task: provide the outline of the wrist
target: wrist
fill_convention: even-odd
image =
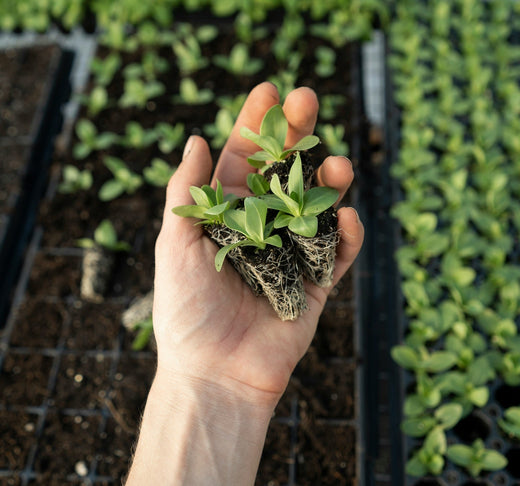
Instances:
[[[250,486],[254,481],[272,411],[271,407],[263,407],[220,386],[211,383],[185,378],[177,378],[158,368],[147,402],[143,418],[143,422],[134,460],[127,485],[158,484],[170,485],[217,486],[223,485]]]

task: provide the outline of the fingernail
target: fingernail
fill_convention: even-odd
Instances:
[[[347,157],[345,156],[340,156],[343,157],[351,166],[353,165],[351,160]]]
[[[195,139],[195,138],[193,135],[188,138],[188,139],[185,146],[182,159],[184,160],[189,154],[191,152]]]
[[[352,209],[354,212],[356,216],[356,220],[358,224],[359,223],[361,222],[360,219],[359,215],[356,209],[352,208]]]

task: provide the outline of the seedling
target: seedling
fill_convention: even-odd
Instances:
[[[428,413],[417,416],[410,417],[403,421],[401,425],[401,428],[404,433],[412,437],[422,437],[426,435],[435,427],[439,427],[445,430],[450,429],[456,425],[462,417],[463,409],[461,405],[456,403],[448,403],[437,408],[432,417],[432,414]]]
[[[144,178],[147,183],[159,187],[166,187],[171,177],[176,169],[163,160],[159,158],[154,158],[151,162],[151,166],[144,168],[143,173]]]
[[[86,249],[100,247],[113,252],[128,251],[132,248],[127,242],[119,241],[114,227],[110,220],[104,219],[99,225],[94,232],[94,239],[82,238],[76,241],[78,246]]]
[[[348,153],[349,149],[348,144],[344,141],[345,133],[345,129],[344,125],[338,124],[339,125],[325,124],[318,124],[317,129],[321,139],[327,147],[331,155],[344,155]]]
[[[471,446],[460,444],[455,444],[448,447],[446,453],[447,457],[454,463],[467,469],[473,477],[477,477],[482,470],[491,471],[502,469],[506,466],[508,462],[506,458],[499,452],[491,449],[486,449],[484,443],[481,439],[476,439]]]
[[[76,166],[70,165],[65,165],[62,172],[63,180],[58,187],[58,192],[66,194],[71,194],[83,190],[88,190],[92,186],[93,180],[91,171],[87,169],[79,170]]]
[[[183,123],[180,122],[175,125],[160,122],[156,126],[156,131],[159,150],[164,154],[168,154],[180,146],[184,140],[184,131],[185,127]]]
[[[504,418],[499,420],[498,423],[502,430],[512,437],[520,440],[520,407],[511,407],[505,410],[504,414]]]
[[[199,89],[195,81],[190,78],[184,78],[180,81],[179,90],[179,95],[173,97],[173,101],[176,103],[182,103],[190,105],[199,105],[206,104],[212,101],[214,97],[214,93],[209,89]]]
[[[176,38],[172,45],[172,48],[177,58],[177,62],[181,75],[185,76],[193,74],[193,73],[206,67],[210,62],[203,56],[200,44],[196,36],[191,33],[187,33],[182,39]]]
[[[114,178],[109,180],[102,185],[99,191],[99,198],[103,201],[109,201],[118,197],[124,193],[133,194],[143,183],[141,176],[131,171],[125,163],[121,159],[110,156],[106,156],[103,161],[106,166],[112,173]]]
[[[91,65],[91,70],[95,83],[100,86],[108,86],[112,81],[116,73],[119,69],[122,63],[120,54],[113,52],[103,59],[97,57],[92,60]]]
[[[284,150],[284,146],[288,131],[288,123],[283,112],[281,105],[277,104],[270,108],[266,113],[262,121],[259,134],[257,134],[247,127],[242,127],[240,131],[241,135],[257,144],[262,150],[255,153],[247,159],[250,164],[259,169],[263,169],[267,166],[267,161],[279,162],[283,161],[293,152],[303,150],[307,150],[315,146],[319,143],[319,138],[313,135],[309,135],[304,137],[289,149]]]
[[[154,143],[157,139],[157,133],[152,129],[148,130],[143,128],[139,122],[131,121],[126,124],[124,136],[120,140],[123,146],[133,148],[144,148]]]
[[[276,197],[266,196],[265,200],[270,208],[279,211],[274,221],[274,228],[280,228],[287,227],[294,233],[307,237],[315,237],[318,230],[318,220],[317,216],[332,206],[338,198],[338,192],[334,189],[326,187],[314,187],[304,192],[304,187],[301,158],[298,151],[295,160],[289,173],[289,179],[287,193],[283,192],[278,175],[274,174],[271,180],[270,189]]]
[[[134,331],[137,331],[137,334],[132,343],[132,350],[137,351],[144,349],[147,344],[148,344],[153,333],[153,320],[151,316],[150,318],[146,319],[135,324],[133,328]]]
[[[77,122],[75,129],[79,142],[73,147],[73,154],[76,159],[83,159],[90,155],[91,151],[106,149],[118,140],[118,136],[114,133],[108,132],[99,133],[95,125],[89,119],[82,119]]]
[[[317,63],[315,66],[315,71],[318,76],[326,78],[331,76],[335,73],[336,55],[335,51],[331,48],[326,46],[318,46],[315,52]]]
[[[266,220],[268,207],[266,203],[260,199],[256,198],[246,198],[244,202],[244,210],[228,210],[223,213],[224,222],[227,227],[240,233],[245,236],[245,239],[223,247],[218,251],[215,257],[215,268],[220,271],[224,262],[226,255],[232,250],[238,247],[249,246],[264,250],[268,244],[280,248],[282,247],[282,241],[280,236],[276,234],[272,235],[273,228],[273,222],[266,224]]]
[[[154,51],[149,51],[144,53],[142,58],[141,63],[131,63],[124,68],[123,73],[125,79],[143,79],[149,82],[155,80],[158,74],[165,72],[168,68],[168,61],[160,56]]]
[[[80,99],[83,104],[86,105],[88,114],[90,117],[94,117],[109,106],[109,100],[107,91],[105,87],[100,85],[96,85],[87,95],[81,95]]]
[[[442,427],[436,426],[428,433],[422,446],[412,457],[406,464],[406,472],[413,476],[424,476],[430,473],[436,475],[440,474],[444,466],[444,455],[446,454],[447,446],[446,436]]]
[[[225,109],[220,109],[217,113],[214,123],[204,126],[204,131],[211,139],[211,146],[216,149],[222,148],[226,142],[233,128],[235,122],[235,118],[229,110]]]
[[[217,180],[217,186],[216,190],[206,184],[200,188],[193,186],[190,187],[189,191],[196,205],[189,205],[179,206],[172,209],[173,213],[180,216],[197,218],[202,220],[196,224],[208,225],[224,223],[223,216],[226,211],[233,207],[236,200],[235,195],[224,195],[221,183]]]
[[[230,52],[229,56],[221,55],[217,55],[213,57],[213,63],[217,66],[227,71],[232,74],[239,76],[250,76],[255,74],[263,68],[263,61],[259,59],[250,58],[248,46],[242,43],[236,43]]]
[[[135,107],[143,109],[150,100],[163,94],[165,90],[165,86],[159,81],[144,81],[140,79],[126,79],[124,87],[124,93],[119,100],[119,105],[123,108]]]

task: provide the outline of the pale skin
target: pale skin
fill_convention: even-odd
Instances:
[[[192,220],[173,215],[170,208],[193,203],[188,188],[210,183],[212,162],[208,145],[201,137],[192,136],[187,142],[182,162],[168,185],[163,223],[156,245],[156,267],[153,318],[158,351],[157,371],[147,400],[138,441],[126,485],[252,486],[254,482],[270,419],[296,365],[308,348],[316,330],[318,319],[331,288],[319,288],[307,282],[305,288],[310,309],[295,321],[281,322],[265,298],[256,297],[229,264],[225,263],[220,274],[214,268],[214,258],[218,248]],[[264,113],[280,99],[274,84],[262,83],[251,91],[220,157],[211,184],[220,179],[226,194],[247,195],[246,174],[255,170],[246,161],[246,157],[259,149],[256,145],[240,136],[240,126],[246,126],[258,133]],[[287,147],[314,131],[318,110],[318,101],[314,92],[307,88],[297,88],[286,97],[283,108],[289,123]],[[337,213],[342,237],[337,251],[334,284],[341,278],[356,258],[363,242],[363,226],[353,208],[342,208]],[[345,157],[327,157],[318,170],[318,183],[338,189],[342,198],[354,178],[352,166]]]

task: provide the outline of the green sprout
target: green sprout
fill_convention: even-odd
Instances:
[[[116,231],[112,223],[108,219],[104,219],[99,225],[94,232],[94,239],[86,238],[82,238],[76,241],[79,247],[87,249],[97,247],[101,247],[111,251],[129,251],[132,247],[126,242],[118,240]]]
[[[73,152],[74,159],[84,159],[96,150],[104,150],[116,142],[118,137],[115,133],[107,132],[99,133],[95,125],[89,119],[82,119],[77,122],[75,129],[79,142],[74,145]]]
[[[151,166],[144,168],[143,173],[144,178],[147,183],[159,187],[166,187],[171,177],[176,169],[168,164],[167,162],[159,158],[154,158],[151,162]]]
[[[274,174],[271,180],[270,187],[274,195],[264,196],[269,208],[280,211],[274,221],[274,228],[288,227],[294,233],[307,237],[314,237],[318,230],[318,220],[317,216],[332,206],[338,198],[338,190],[326,187],[314,187],[305,192],[304,187],[301,158],[298,151],[296,157],[289,173],[287,195],[283,190],[278,175]]]
[[[280,162],[286,159],[292,152],[310,149],[319,143],[319,137],[312,135],[306,136],[289,149],[284,150],[284,146],[288,131],[288,122],[283,112],[281,105],[277,104],[270,108],[266,113],[262,121],[259,134],[257,134],[247,127],[242,127],[240,133],[243,137],[256,143],[262,150],[257,152],[247,159],[250,164],[259,169],[263,169],[266,165],[266,161]]]
[[[103,201],[111,201],[124,193],[133,194],[143,183],[141,176],[131,171],[125,163],[120,159],[115,157],[107,156],[103,161],[106,166],[112,173],[114,177],[103,184],[99,191],[99,198]]]
[[[83,170],[79,170],[76,166],[70,165],[65,165],[62,172],[63,181],[59,184],[58,189],[59,193],[70,194],[82,190],[88,190],[92,186],[93,180],[91,171],[87,169]]]
[[[229,210],[224,212],[223,217],[225,225],[231,229],[241,233],[246,238],[236,243],[224,246],[217,253],[215,257],[215,268],[220,271],[224,262],[226,255],[232,250],[238,247],[249,246],[264,250],[268,244],[280,248],[282,247],[282,241],[280,236],[271,234],[274,228],[273,222],[266,224],[266,219],[268,207],[266,203],[260,199],[256,198],[246,198],[244,201],[244,210]]]
[[[499,420],[498,423],[501,428],[505,432],[510,436],[515,438],[520,439],[520,407],[516,406],[517,407],[511,407],[505,410],[504,414],[504,418]]]
[[[195,81],[190,78],[183,78],[180,82],[178,95],[173,97],[173,101],[177,103],[178,102],[190,105],[199,105],[209,103],[214,99],[214,93],[209,89],[199,89]]]
[[[231,50],[228,56],[224,55],[215,55],[213,58],[213,63],[217,66],[235,75],[250,76],[255,74],[263,68],[263,61],[260,59],[251,58],[249,52],[248,46],[242,43],[237,43]]]
[[[191,186],[189,191],[196,204],[192,205],[186,205],[178,206],[172,209],[173,213],[179,216],[197,218],[201,220],[198,224],[208,225],[213,224],[220,224],[224,223],[223,214],[231,208],[237,197],[231,194],[224,195],[221,183],[217,180],[217,186],[216,190],[206,184],[201,187]]]
[[[484,442],[480,439],[476,439],[471,446],[460,444],[455,444],[448,447],[446,453],[447,457],[454,463],[467,469],[473,477],[477,477],[482,470],[493,471],[504,468],[508,462],[506,458],[497,451],[485,448]]]

